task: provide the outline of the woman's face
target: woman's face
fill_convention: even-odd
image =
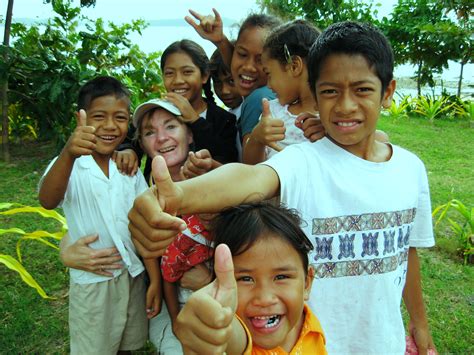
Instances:
[[[174,115],[164,109],[158,108],[152,114],[144,117],[141,128],[140,141],[143,149],[148,156],[152,158],[158,155],[163,156],[169,169],[175,168],[179,168],[183,165],[187,158],[189,150],[189,146],[192,142],[192,135],[188,127],[177,119]]]
[[[263,69],[261,58],[263,50],[263,45],[265,38],[268,33],[268,30],[260,27],[246,28],[240,35],[235,45],[231,62],[231,72],[236,86],[241,96],[247,96],[256,89],[265,85],[267,81],[267,76]]]

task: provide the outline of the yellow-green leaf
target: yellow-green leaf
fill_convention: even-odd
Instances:
[[[23,281],[28,285],[33,288],[35,288],[42,298],[49,299],[55,299],[55,297],[49,297],[46,293],[42,288],[34,279],[28,271],[24,268],[22,264],[12,257],[8,255],[0,254],[0,262],[6,266],[10,269],[15,271],[19,273]]]

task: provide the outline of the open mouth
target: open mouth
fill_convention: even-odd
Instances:
[[[250,76],[242,74],[240,75],[239,75],[241,86],[246,87],[251,87],[256,83],[257,79],[257,78]]]
[[[281,315],[272,315],[270,316],[262,316],[252,317],[251,316],[250,321],[253,327],[257,329],[262,329],[269,330],[276,327],[280,323],[281,319]]]
[[[188,91],[188,89],[175,89],[171,91],[173,92],[180,95],[185,95]]]
[[[116,136],[106,135],[100,135],[102,136],[98,136],[102,141],[109,142],[109,143],[113,142],[116,138]]]
[[[176,148],[176,146],[171,146],[169,147],[163,148],[158,150],[159,153],[161,154],[165,154],[175,150]]]

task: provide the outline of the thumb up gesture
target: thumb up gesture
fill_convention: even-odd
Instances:
[[[285,137],[285,133],[286,129],[283,120],[273,118],[269,106],[269,101],[266,99],[262,99],[262,113],[261,118],[259,122],[255,127],[252,132],[252,138],[264,145],[268,146],[273,149],[277,151],[281,151],[282,147],[276,142],[283,140]]]
[[[237,287],[231,253],[228,247],[224,244],[219,244],[215,250],[214,259],[214,267],[216,278],[212,283],[192,294],[178,315],[175,328],[175,333],[181,342],[186,354],[211,354],[234,353],[232,344],[236,341],[235,337],[237,333],[233,328],[241,326],[234,316],[237,305]],[[242,351],[245,346],[245,333],[241,333],[243,342]]]
[[[76,128],[68,140],[64,149],[71,157],[76,158],[83,155],[91,155],[96,148],[96,144],[95,127],[91,126],[87,126],[87,115],[85,110],[81,109],[77,115],[77,124]]]

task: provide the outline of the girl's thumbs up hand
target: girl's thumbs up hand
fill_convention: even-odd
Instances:
[[[269,101],[266,99],[262,99],[262,114],[259,123],[255,127],[252,132],[252,138],[257,141],[264,145],[268,146],[277,151],[281,151],[282,147],[277,143],[285,138],[285,126],[283,120],[274,118],[271,113],[269,105]]]
[[[234,318],[234,314],[237,307],[237,286],[234,274],[234,270],[231,253],[228,247],[224,244],[220,244],[215,250],[214,259],[214,267],[216,278],[212,283],[192,294],[178,315],[175,328],[175,333],[182,343],[185,353],[192,353],[213,354],[224,353],[232,335],[232,326]]]

